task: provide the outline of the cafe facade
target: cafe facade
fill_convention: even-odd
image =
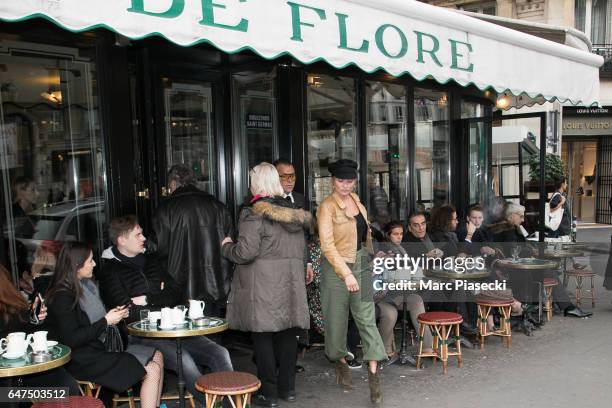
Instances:
[[[248,170],[259,162],[287,158],[295,164],[298,191],[304,192],[308,208],[312,211],[332,189],[327,163],[345,157],[360,163],[359,194],[368,206],[373,222],[381,225],[392,219],[406,220],[408,212],[453,202],[461,212],[470,203],[487,201],[492,194],[491,137],[493,123],[503,120],[494,110],[557,100],[569,104],[589,106],[596,104],[599,91],[598,69],[603,59],[587,52],[419,2],[384,0],[374,3],[366,0],[124,0],[120,1],[26,0],[0,3],[0,75],[1,183],[2,261],[16,276],[31,267],[42,251],[59,241],[86,240],[98,251],[105,245],[105,224],[114,215],[135,213],[147,232],[154,209],[166,194],[166,172],[173,164],[185,163],[195,171],[199,187],[224,201],[235,215],[248,192]],[[540,143],[546,145],[546,117],[535,113],[541,127]],[[26,212],[32,228],[20,228],[19,206]]]

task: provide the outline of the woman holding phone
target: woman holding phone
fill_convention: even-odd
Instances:
[[[27,334],[42,330],[46,330],[45,326],[45,322],[47,315],[47,310],[41,297],[36,297],[31,306],[27,302],[15,287],[11,281],[9,272],[0,264],[0,338],[5,338],[9,333],[16,332],[24,332]],[[62,366],[44,373],[30,375],[22,377],[23,386],[40,386],[69,387],[69,395],[80,395],[78,385],[74,379]]]
[[[59,255],[53,281],[47,295],[49,312],[49,330],[51,336],[72,349],[71,362],[65,367],[79,380],[85,380],[97,383],[115,392],[122,392],[142,380],[140,395],[142,407],[150,408],[159,406],[163,380],[163,357],[159,352],[151,348],[147,361],[140,360],[129,352],[108,352],[103,341],[108,325],[117,325],[130,313],[126,306],[117,307],[106,312],[97,292],[97,288],[90,279],[96,264],[90,247],[80,243],[66,243]]]

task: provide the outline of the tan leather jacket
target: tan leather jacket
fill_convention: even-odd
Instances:
[[[355,218],[346,214],[346,206],[339,195],[334,192],[323,201],[319,207],[317,213],[317,219],[321,249],[323,254],[333,267],[339,278],[343,280],[352,273],[347,263],[355,263],[357,252],[357,223]],[[371,232],[366,209],[361,203],[359,198],[355,193],[351,195],[368,225],[368,232],[366,242],[366,248],[372,253],[372,243]]]

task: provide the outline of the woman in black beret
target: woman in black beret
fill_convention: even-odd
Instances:
[[[328,168],[332,176],[333,193],[322,202],[317,212],[317,218],[321,248],[323,255],[321,262],[321,298],[323,313],[325,317],[325,349],[327,357],[336,364],[337,382],[348,388],[352,387],[351,375],[346,360],[347,353],[346,342],[349,311],[352,315],[361,336],[363,345],[363,359],[368,362],[368,373],[371,401],[379,404],[382,400],[379,375],[378,362],[388,358],[381,338],[376,326],[374,304],[372,300],[371,286],[360,288],[362,278],[370,278],[368,252],[372,253],[372,241],[367,213],[358,196],[353,193],[357,177],[357,163],[351,160],[342,159],[330,164]]]

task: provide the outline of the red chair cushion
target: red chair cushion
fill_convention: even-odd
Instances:
[[[32,408],[104,408],[104,404],[101,400],[88,396],[70,396],[67,400],[63,400],[44,402],[40,402],[32,404]]]
[[[512,300],[500,300],[482,299],[484,300],[477,299],[476,302],[477,304],[482,305],[494,307],[510,306],[514,303],[514,299]]]
[[[456,313],[450,312],[437,311],[435,312],[429,312],[423,313],[418,316],[418,321],[422,323],[433,324],[445,325],[454,324],[460,324],[463,320],[462,316]]]
[[[554,286],[558,285],[558,280],[554,278],[544,278],[543,282],[544,286]]]
[[[204,392],[209,391],[223,393],[239,392],[260,386],[260,382],[258,378],[251,374],[243,372],[226,371],[207,374],[198,378],[196,385],[198,389]]]

